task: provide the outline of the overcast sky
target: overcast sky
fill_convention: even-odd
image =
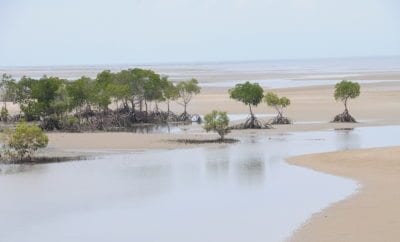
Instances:
[[[328,57],[400,55],[400,1],[396,0],[107,0],[0,0],[0,66],[91,64],[112,64],[223,61]]]

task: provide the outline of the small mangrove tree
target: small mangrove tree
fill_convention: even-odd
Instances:
[[[242,84],[237,84],[234,88],[230,89],[229,92],[230,98],[238,101],[243,103],[249,107],[250,117],[246,120],[244,124],[240,125],[243,128],[250,129],[261,128],[264,126],[257,119],[252,110],[252,106],[257,106],[262,101],[263,97],[263,90],[261,86],[257,83],[246,82]]]
[[[348,100],[351,99],[357,98],[360,94],[360,87],[359,83],[345,80],[344,80],[335,85],[335,89],[334,96],[335,100],[343,102],[345,108],[344,112],[335,116],[333,122],[356,122],[356,121],[350,114],[348,110]]]
[[[269,92],[265,94],[264,98],[264,102],[269,106],[274,108],[277,112],[278,113],[276,117],[271,120],[271,124],[291,124],[291,122],[288,118],[283,116],[283,110],[292,103],[289,101],[291,100],[286,97],[280,97],[276,94],[272,92]]]
[[[229,125],[229,119],[227,114],[228,113],[215,110],[212,111],[212,112],[204,116],[204,124],[203,128],[208,132],[213,131],[218,133],[221,141],[224,141],[225,137],[225,135],[229,133],[230,132]]]

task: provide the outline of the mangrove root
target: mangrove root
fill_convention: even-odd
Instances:
[[[349,111],[345,111],[341,114],[339,114],[335,116],[332,122],[336,122],[349,123],[354,123],[358,122],[347,112]]]

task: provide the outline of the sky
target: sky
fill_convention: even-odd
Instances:
[[[131,64],[201,62],[316,58],[400,55],[400,1],[396,0],[106,0],[0,0],[0,66],[78,65],[83,64]]]

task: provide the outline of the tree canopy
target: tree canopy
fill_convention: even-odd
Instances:
[[[280,97],[276,94],[272,92],[267,92],[264,97],[264,102],[269,106],[274,108],[278,113],[277,118],[276,116],[273,120],[272,118],[272,124],[290,124],[291,122],[288,118],[284,117],[283,116],[283,110],[292,103],[289,101],[291,100],[286,97]]]
[[[257,83],[254,83],[246,82],[243,84],[238,84],[233,88],[229,90],[230,98],[234,99],[243,103],[249,106],[250,112],[253,117],[253,113],[251,107],[252,106],[256,106],[261,102],[264,95],[263,94],[263,90],[261,86]]]
[[[343,80],[335,85],[335,89],[334,96],[335,100],[344,102],[345,107],[346,112],[347,110],[347,103],[348,99],[353,99],[359,96],[360,94],[360,87],[359,83],[345,80]]]
[[[345,107],[344,113],[336,115],[333,121],[336,122],[356,122],[356,120],[349,114],[348,107],[347,103],[349,99],[353,99],[359,96],[360,94],[360,87],[359,83],[345,80],[343,80],[335,85],[335,88],[334,97],[336,101],[342,101]]]
[[[55,77],[44,76],[38,79],[23,77],[17,82],[8,75],[3,75],[0,84],[0,93],[3,100],[12,100],[19,104],[23,117],[27,121],[41,121],[46,122],[51,119],[54,123],[49,129],[61,127],[56,123],[65,122],[67,116],[73,115],[77,118],[79,123],[84,122],[91,125],[89,118],[96,116],[101,123],[92,126],[102,128],[103,117],[108,116],[109,122],[118,127],[122,125],[129,125],[133,122],[147,122],[151,116],[151,120],[170,120],[169,116],[176,121],[182,121],[178,116],[170,114],[169,103],[173,100],[184,106],[185,117],[190,117],[187,113],[187,107],[193,96],[200,92],[200,88],[196,79],[181,82],[176,85],[166,77],[151,70],[136,68],[113,72],[106,70],[99,73],[95,78],[83,77],[73,80],[66,80]],[[168,108],[168,118],[158,109],[159,102],[167,102]],[[126,114],[125,120],[116,120],[121,118],[119,112]],[[7,114],[6,110],[3,110],[2,121]],[[115,111],[118,118],[110,118]],[[116,103],[116,108],[110,107],[111,103]]]
[[[283,112],[283,109],[290,105],[290,99],[289,99],[286,97],[280,97],[276,94],[272,92],[268,92],[264,97],[264,102],[266,102],[268,106],[275,108],[278,113],[279,116],[282,116]]]
[[[192,80],[185,81],[181,81],[177,84],[176,88],[177,88],[179,94],[180,100],[178,103],[184,107],[184,110],[183,115],[187,115],[187,106],[190,102],[193,96],[199,94],[201,89],[199,85],[198,84],[198,80],[196,79],[190,79]]]

